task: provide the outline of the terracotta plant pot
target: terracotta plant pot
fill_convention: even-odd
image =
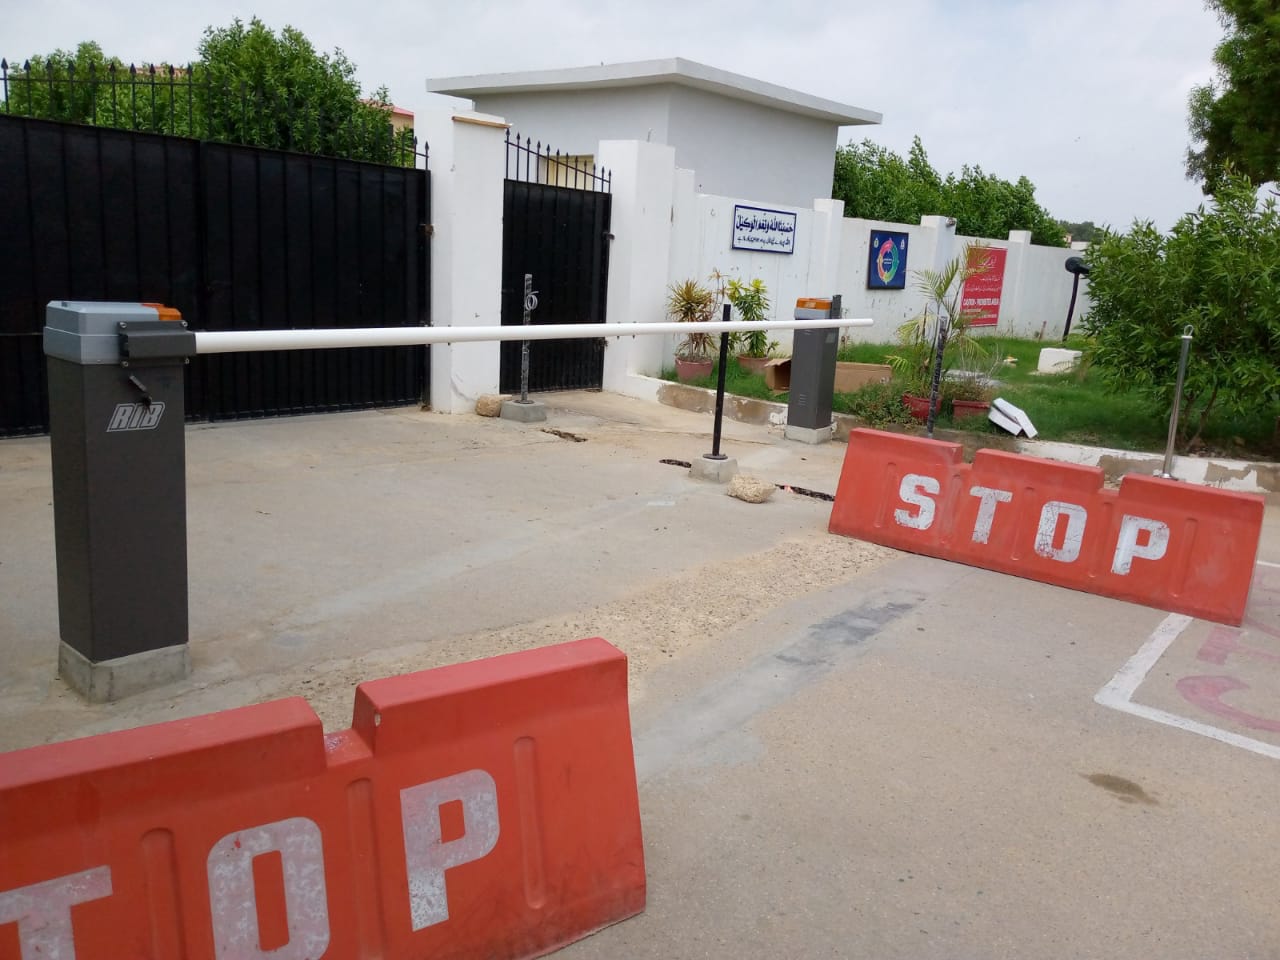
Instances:
[[[957,399],[953,401],[953,419],[958,421],[971,418],[986,417],[990,404],[986,401],[965,400]]]
[[[745,372],[758,374],[762,374],[765,366],[768,362],[770,358],[766,357],[758,358],[750,357],[739,355],[736,359],[741,369]]]
[[[678,381],[687,382],[709,376],[714,368],[712,359],[700,360],[688,360],[677,357],[675,361]]]
[[[921,397],[909,394],[903,394],[902,400],[912,417],[921,422],[926,422],[928,418],[929,401],[927,397]],[[935,405],[935,413],[941,410],[941,397]]]

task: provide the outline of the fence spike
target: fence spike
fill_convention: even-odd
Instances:
[[[24,72],[29,74],[31,69],[30,66],[30,61],[26,60],[22,68]]]
[[[131,63],[129,66],[129,71],[132,77],[136,78],[137,71],[135,64]]]
[[[0,58],[0,70],[3,70],[7,72],[9,66],[7,60],[7,59]]]

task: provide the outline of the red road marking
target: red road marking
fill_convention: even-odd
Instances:
[[[1225,694],[1232,691],[1250,689],[1249,685],[1234,677],[1224,676],[1193,676],[1180,679],[1176,685],[1179,692],[1188,702],[1208,712],[1233,721],[1249,728],[1280,733],[1280,721],[1259,717],[1223,702],[1220,698]]]

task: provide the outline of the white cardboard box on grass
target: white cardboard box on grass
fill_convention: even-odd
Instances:
[[[1043,348],[1039,354],[1037,370],[1040,373],[1062,373],[1075,368],[1081,361],[1083,351],[1060,348]]]
[[[997,398],[992,402],[987,418],[998,426],[1014,435],[1025,434],[1028,439],[1034,438],[1037,434],[1035,427],[1025,412],[1018,407],[1001,398]]]

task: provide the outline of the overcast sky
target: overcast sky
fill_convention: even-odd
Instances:
[[[1199,0],[963,0],[897,0],[893,3],[773,0],[385,0],[374,3],[296,0],[144,2],[140,0],[1,0],[0,54],[13,60],[91,39],[124,61],[183,62],[193,58],[203,28],[257,15],[272,27],[297,26],[321,51],[341,47],[356,65],[366,90],[386,84],[397,104],[413,110],[423,101],[426,77],[575,66],[680,56],[884,114],[883,126],[842,129],[840,141],[866,136],[903,153],[919,133],[935,166],[944,173],[968,162],[1006,178],[1030,177],[1042,204],[1056,217],[1126,226],[1135,218],[1152,219],[1163,229],[1202,200],[1198,189],[1183,178],[1187,91],[1211,76],[1210,56],[1223,31]]]

